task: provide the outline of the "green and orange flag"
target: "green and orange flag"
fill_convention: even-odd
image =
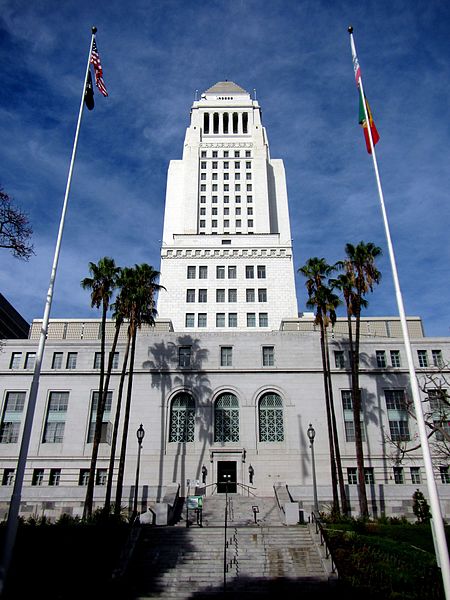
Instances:
[[[367,151],[371,154],[371,148],[368,130],[368,125],[366,119],[366,115],[364,109],[363,100],[361,91],[360,86],[358,86],[359,96],[359,123],[363,128],[366,144]],[[380,137],[375,125],[370,107],[366,97],[365,100],[367,114],[370,128],[372,136],[372,141],[374,146],[379,142]]]

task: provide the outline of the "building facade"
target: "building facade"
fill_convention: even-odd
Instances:
[[[123,503],[131,508],[138,447],[135,433],[141,423],[144,428],[139,496],[140,508],[164,499],[168,489],[179,486],[183,496],[203,480],[212,489],[228,480],[235,493],[247,493],[248,485],[256,495],[273,495],[274,487],[287,485],[291,495],[309,512],[313,501],[311,453],[306,431],[311,423],[316,430],[315,447],[319,503],[324,510],[331,505],[330,467],[319,335],[312,314],[297,315],[287,196],[282,162],[271,159],[258,103],[232,82],[219,82],[194,103],[181,161],[172,161],[169,168],[161,264],[162,284],[168,289],[159,297],[159,317],[154,328],[145,327],[138,333]],[[22,514],[82,513],[92,446],[100,363],[100,320],[50,320],[22,498]],[[372,515],[411,513],[413,491],[426,488],[420,449],[404,454],[400,450],[417,446],[416,422],[407,409],[409,394],[408,374],[398,318],[363,318],[361,348],[361,382],[367,491]],[[0,509],[5,515],[10,497],[41,323],[34,320],[28,340],[6,340],[0,358]],[[353,511],[357,512],[357,483],[350,373],[345,320],[338,320],[330,340],[333,394],[344,473]],[[407,319],[425,405],[433,413],[433,388],[445,386],[450,354],[449,339],[425,337],[419,317]],[[126,337],[124,327],[117,348],[106,407],[96,476],[95,503],[102,506]],[[445,514],[450,514],[450,475],[447,455],[435,447],[435,470]],[[113,341],[114,323],[107,323],[107,341]]]

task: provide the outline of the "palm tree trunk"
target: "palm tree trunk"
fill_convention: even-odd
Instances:
[[[328,338],[326,328],[325,331],[325,347],[326,369],[328,379],[329,397],[330,408],[334,442],[337,471],[342,510],[344,515],[348,515],[348,506],[343,475],[342,464],[340,452],[339,440],[337,430],[333,393],[331,378],[331,373],[329,351]]]
[[[84,519],[92,517],[93,500],[96,468],[98,453],[100,443],[106,396],[104,397],[103,392],[105,364],[105,349],[106,327],[106,319],[108,307],[107,303],[103,301],[102,308],[101,335],[100,379],[99,385],[95,426],[90,467],[83,514]],[[88,423],[90,428],[91,422]]]
[[[116,516],[120,516],[122,496],[124,473],[125,466],[126,452],[131,401],[133,378],[135,353],[136,337],[137,330],[136,325],[130,323],[130,327],[132,327],[131,338],[131,347],[130,362],[126,401],[123,428],[121,449],[118,472],[114,513]]]
[[[327,418],[328,437],[329,441],[330,462],[332,487],[333,501],[333,514],[339,514],[339,503],[335,455],[333,433],[331,415],[329,391],[327,367],[325,347],[325,329],[322,318],[320,321],[320,336],[323,371],[325,398]]]

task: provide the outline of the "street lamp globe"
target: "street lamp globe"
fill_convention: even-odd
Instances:
[[[315,438],[316,432],[312,425],[313,424],[309,424],[309,429],[308,427],[307,434],[309,439],[312,445],[312,442],[313,444]]]
[[[136,433],[139,446],[141,444],[145,435],[145,431],[142,424],[140,424],[140,426],[137,431]]]

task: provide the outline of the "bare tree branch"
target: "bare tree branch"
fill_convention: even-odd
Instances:
[[[33,246],[30,241],[32,230],[28,217],[23,211],[14,205],[11,198],[0,187],[0,248],[9,249],[15,257],[27,260],[34,254]]]

